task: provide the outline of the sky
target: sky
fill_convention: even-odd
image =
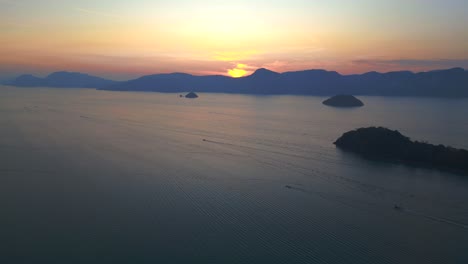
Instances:
[[[19,74],[27,73],[44,76],[51,72],[62,70],[83,72],[119,80],[123,80],[156,73],[184,72],[199,75],[219,74],[237,77],[248,75],[258,68],[266,68],[280,72],[310,69],[325,69],[347,74],[375,71],[384,72],[402,70],[422,71],[455,67],[468,68],[468,0],[295,0],[234,0],[228,1],[198,0],[83,0],[79,1],[63,0],[0,0],[0,79],[10,78]]]

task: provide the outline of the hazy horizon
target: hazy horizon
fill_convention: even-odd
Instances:
[[[29,73],[23,73],[4,79],[0,79],[0,81],[4,80],[5,81],[14,79],[15,77],[19,77],[23,75],[32,75],[41,78],[45,78],[51,74],[59,72],[75,73],[86,74],[97,77],[106,78],[110,80],[119,81],[127,81],[137,79],[143,77],[152,75],[177,74],[188,74],[194,76],[225,76],[231,78],[238,78],[247,77],[255,73],[258,69],[263,69],[281,74],[291,72],[309,71],[313,71],[317,70],[318,71],[323,70],[331,72],[336,72],[339,74],[344,76],[349,75],[354,75],[352,74],[344,74],[337,71],[331,70],[321,69],[315,68],[317,69],[299,69],[295,71],[287,71],[279,72],[266,68],[258,68],[246,75],[239,77],[234,77],[229,75],[217,74],[193,74],[185,72],[163,72],[144,75],[137,75],[133,78],[128,79],[110,78],[105,77],[107,76],[93,75],[92,73],[84,72],[78,72],[66,70],[62,70],[46,73],[41,75],[37,75]],[[466,71],[468,69],[461,67],[451,67],[449,68],[445,68],[435,69],[424,71],[419,71],[403,70],[382,72],[372,70],[367,72],[361,73],[362,74],[373,72],[381,73],[382,74],[394,72],[410,72],[415,73],[435,71],[443,70],[447,70],[456,68],[460,68]]]
[[[388,72],[401,70],[424,71],[457,67],[468,68],[468,33],[464,27],[468,22],[468,2],[459,0],[445,1],[377,1],[362,0],[350,2],[334,1],[252,1],[241,0],[230,3],[212,0],[200,1],[187,0],[174,2],[164,1],[83,1],[79,2],[47,0],[39,2],[28,0],[20,1],[0,0],[0,32],[2,36],[0,51],[0,80],[26,73],[43,76],[48,73],[63,70],[86,73],[117,80],[124,80],[150,74],[177,72],[183,72],[196,75],[208,75],[217,74],[238,77],[250,74],[257,68],[266,68],[279,72],[313,69],[323,69],[346,74],[362,73],[370,71]]]

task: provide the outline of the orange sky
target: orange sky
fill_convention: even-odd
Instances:
[[[238,77],[248,74],[261,66],[280,72],[316,68],[335,70],[341,73],[359,73],[373,70],[389,71],[406,69],[416,71],[460,66],[468,69],[468,32],[465,27],[468,23],[468,1],[454,0],[450,1],[420,0],[371,1],[367,0],[345,1],[295,0],[283,1],[253,1],[241,0],[234,2],[209,0],[205,1],[184,0],[176,1],[126,1],[122,0],[84,1],[51,0],[39,1],[25,0],[21,1],[0,0],[0,78],[22,73],[42,75],[59,70],[79,71],[117,79],[126,79],[148,74],[171,72],[185,72],[195,74],[223,74]]]

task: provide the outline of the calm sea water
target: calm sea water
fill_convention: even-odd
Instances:
[[[202,94],[198,100],[183,99],[174,94],[115,92],[73,89],[27,89],[0,87],[0,239],[2,243],[0,263],[468,263],[468,177],[430,170],[369,161],[337,149],[332,143],[343,133],[354,128],[377,125],[397,129],[413,139],[468,148],[468,99],[451,99],[361,97],[367,106],[357,109],[340,109],[323,106],[321,97],[228,95],[222,94]],[[402,211],[393,210],[395,203],[406,208]]]

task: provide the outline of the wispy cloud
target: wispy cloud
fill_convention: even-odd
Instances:
[[[457,67],[468,68],[468,59],[430,59],[426,60],[422,59],[388,59],[390,60],[382,59],[360,59],[358,60],[352,60],[353,64],[361,65],[365,65],[378,67],[385,66],[389,67],[393,66],[406,67],[412,68],[413,67]]]
[[[12,5],[21,6],[22,4],[16,1],[6,0],[0,0],[0,4],[5,4]]]
[[[4,23],[6,26],[16,28],[30,29],[34,27],[32,24],[28,24],[15,22],[7,21],[3,21],[5,22],[1,22]]]
[[[251,59],[253,56],[261,54],[258,51],[254,50],[249,50],[245,51],[239,51],[219,52],[214,52],[213,59],[219,61],[223,61],[230,62],[246,60]]]
[[[92,15],[101,16],[103,17],[118,18],[116,19],[121,18],[120,16],[113,14],[105,12],[98,11],[89,9],[81,8],[78,7],[74,9],[76,10],[76,11],[87,14]]]

